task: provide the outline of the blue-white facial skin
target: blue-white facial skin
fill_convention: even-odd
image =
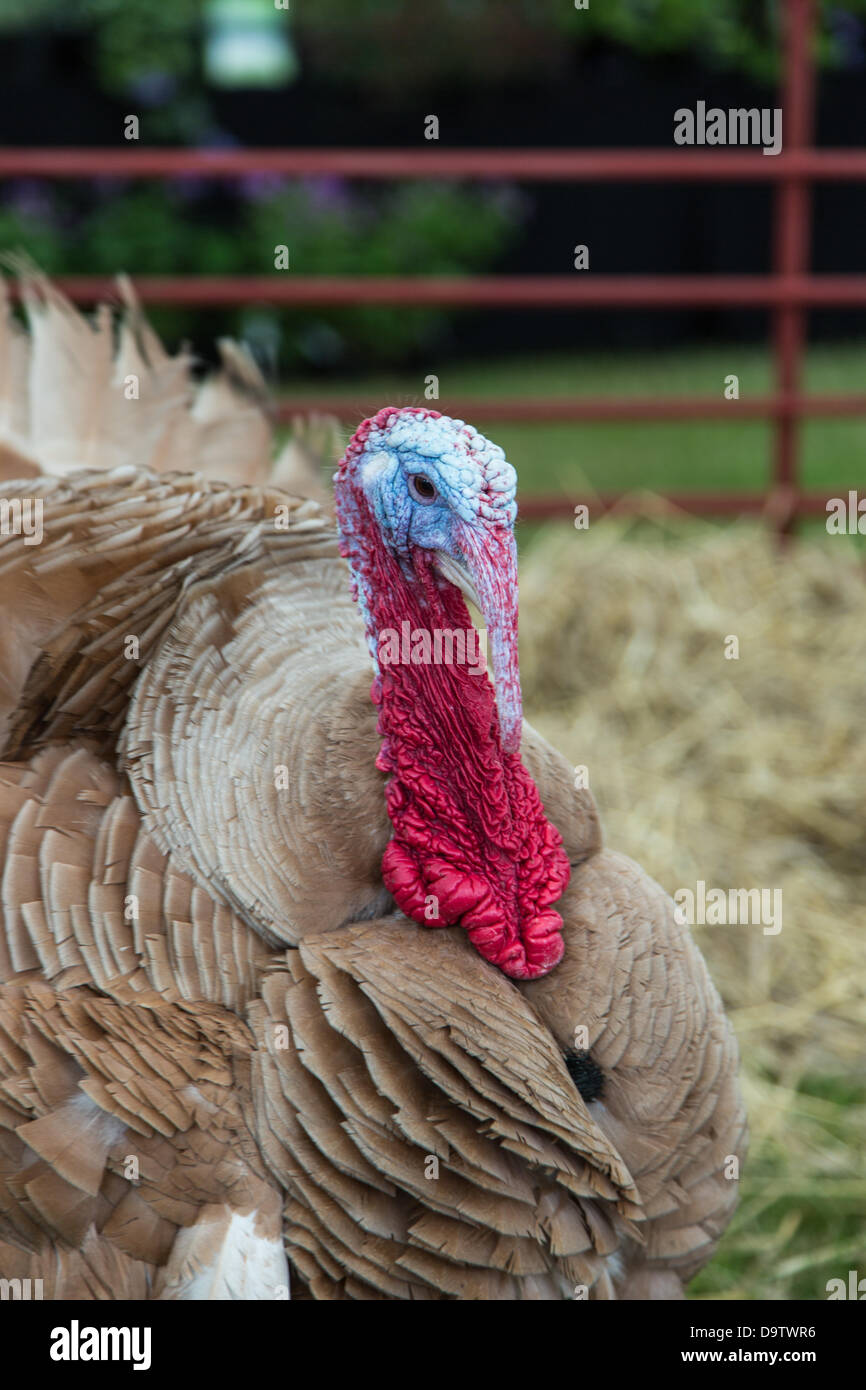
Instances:
[[[454,503],[464,501],[459,495],[452,500],[449,482],[435,460],[396,454],[382,450],[361,462],[360,473],[363,487],[385,542],[398,558],[408,557],[411,545],[431,551],[442,551],[460,558],[456,552],[455,522],[458,512]],[[414,486],[420,489],[429,483],[435,490],[435,499],[422,502],[410,492],[410,479],[422,479]],[[461,508],[465,520],[471,523],[474,518],[470,508],[464,502]]]
[[[486,622],[504,747],[514,752],[520,744],[521,709],[517,648],[517,568],[513,526],[516,515],[516,475],[501,449],[459,421],[409,414],[392,419],[385,428],[372,430],[356,463],[356,475],[384,542],[397,558],[409,582],[412,578],[411,550],[416,547],[434,555],[441,576],[455,585],[480,608]],[[366,597],[358,596],[366,615]],[[375,639],[368,621],[368,641]]]
[[[474,528],[481,543],[489,524],[512,527],[516,514],[516,475],[501,449],[458,420],[407,415],[385,430],[372,431],[359,461],[358,474],[384,540],[398,557],[407,557],[411,546],[442,552],[461,563],[465,561],[459,538],[465,527]],[[422,496],[433,485],[435,497]]]

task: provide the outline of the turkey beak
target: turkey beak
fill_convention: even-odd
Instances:
[[[499,718],[502,747],[507,754],[519,752],[522,727],[522,704],[519,673],[518,646],[518,588],[516,542],[510,528],[487,532],[482,538],[468,528],[461,528],[459,542],[463,558],[462,563],[441,551],[437,554],[438,566],[444,577],[457,586],[480,611],[485,621]]]

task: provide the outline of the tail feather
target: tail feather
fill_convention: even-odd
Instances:
[[[14,317],[8,285],[0,278],[0,479],[29,478],[46,473],[60,476],[86,468],[108,469],[122,464],[168,472],[196,471],[213,480],[239,485],[274,483],[323,501],[328,498],[327,471],[337,457],[335,422],[325,417],[311,427],[298,420],[292,437],[277,460],[268,387],[248,348],[229,339],[220,340],[221,367],[199,382],[191,354],[185,349],[169,354],[148,322],[127,276],[118,276],[118,306],[101,305],[89,320],[38,270],[20,258],[12,261],[26,315],[27,330]]]

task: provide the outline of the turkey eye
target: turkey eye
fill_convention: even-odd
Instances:
[[[437,491],[435,485],[424,475],[410,475],[408,481],[410,493],[415,500],[423,504],[429,504],[437,499]]]

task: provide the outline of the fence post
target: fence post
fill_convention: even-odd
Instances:
[[[806,343],[807,309],[792,302],[781,303],[773,312],[773,340],[777,393],[782,398],[776,420],[773,477],[777,508],[776,523],[781,537],[790,533],[796,520],[801,434],[801,405],[803,356]],[[814,124],[815,74],[812,47],[815,11],[814,0],[785,0],[783,15],[784,68],[782,98],[784,151],[798,151],[811,147]],[[774,206],[773,273],[784,278],[807,274],[810,256],[811,190],[809,176],[789,174],[777,184]]]

